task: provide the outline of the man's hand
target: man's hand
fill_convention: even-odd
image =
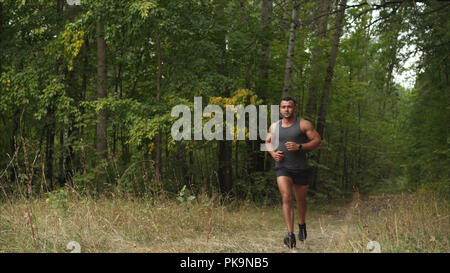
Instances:
[[[294,142],[287,142],[286,141],[285,146],[289,151],[298,151],[299,149],[299,147],[300,145]]]
[[[272,155],[275,161],[279,162],[283,160],[284,156],[283,151],[277,151],[273,153],[272,154]]]

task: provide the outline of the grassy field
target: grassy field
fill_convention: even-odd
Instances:
[[[449,200],[427,192],[412,194],[381,195],[361,197],[355,192],[352,201],[345,204],[324,206],[310,205],[307,216],[308,238],[304,243],[297,243],[297,248],[291,251],[283,245],[282,240],[286,231],[282,218],[280,205],[259,207],[251,203],[245,202],[226,204],[215,198],[199,196],[192,201],[161,197],[157,199],[110,198],[93,199],[62,191],[51,194],[48,198],[36,199],[32,201],[22,200],[11,201],[0,204],[0,252],[70,252],[66,245],[71,241],[79,242],[81,252],[261,252],[370,252],[366,245],[371,241],[376,241],[380,244],[381,252],[450,252]]]

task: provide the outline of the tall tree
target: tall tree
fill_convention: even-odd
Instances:
[[[216,19],[218,24],[214,39],[217,46],[220,58],[217,62],[218,73],[225,78],[228,76],[227,51],[227,46],[226,35],[227,31],[225,7],[228,2],[224,0],[216,0]],[[218,177],[221,193],[226,194],[230,193],[232,189],[232,142],[228,141],[218,141]],[[229,86],[226,85],[221,87],[220,93],[225,97],[229,97],[230,93]]]
[[[291,73],[293,68],[294,52],[297,28],[299,24],[298,20],[299,6],[300,8],[299,1],[294,1],[293,5],[289,35],[289,41],[287,55],[284,77],[282,96],[283,97],[289,96],[289,88],[291,80]]]
[[[259,60],[259,69],[258,80],[256,84],[256,91],[259,97],[263,100],[267,100],[269,88],[269,71],[271,64],[270,51],[270,47],[273,37],[273,30],[272,26],[273,16],[273,0],[262,0],[260,9],[261,19],[259,32],[261,41],[260,42],[259,52],[258,56]],[[267,154],[260,151],[259,150],[260,141],[246,141],[246,149],[249,151],[252,164],[250,168],[250,172],[257,171],[264,171],[266,158]],[[235,160],[239,159],[237,151],[238,147],[238,142],[236,142],[236,147]],[[238,168],[236,163],[236,173]],[[250,88],[247,85],[246,88]]]
[[[328,106],[328,100],[332,82],[333,78],[334,69],[339,48],[340,40],[342,33],[347,0],[341,0],[339,4],[338,12],[337,12],[335,24],[335,30],[332,43],[329,59],[328,65],[326,71],[326,75],[323,87],[322,98],[320,106],[319,117],[317,125],[317,132],[321,135],[323,135],[324,131]]]
[[[317,127],[317,131],[319,135],[323,136],[325,127],[326,117],[328,106],[328,100],[332,82],[333,78],[334,68],[336,63],[336,59],[339,47],[340,39],[342,33],[347,0],[341,0],[338,6],[338,11],[336,16],[335,25],[335,30],[333,38],[329,60],[327,68],[326,73],[322,95],[322,100],[320,106],[320,112]],[[312,188],[315,189],[317,182],[317,173],[318,169],[314,167],[312,178]],[[320,158],[321,152],[319,149],[316,161],[320,164]]]
[[[269,70],[270,66],[270,45],[272,37],[272,30],[271,23],[272,25],[273,7],[273,0],[263,0],[261,8],[261,33],[262,37],[260,53],[260,59],[259,72],[257,92],[262,99],[265,99],[267,94],[266,93],[268,90]]]
[[[102,99],[106,98],[107,94],[107,82],[106,43],[104,35],[104,29],[102,21],[97,21],[96,24],[97,46],[97,99]],[[96,133],[97,137],[96,142],[96,147],[97,155],[100,160],[103,164],[106,163],[107,158],[108,154],[107,145],[107,117],[106,110],[102,108],[99,112],[97,116]],[[98,190],[101,191],[104,177],[98,176],[97,185]]]
[[[4,3],[0,2],[0,45],[2,44],[3,28],[3,4]],[[0,55],[0,76],[1,76],[3,69],[3,57],[1,53]]]
[[[162,162],[161,155],[162,151],[161,130],[159,130],[157,135],[156,136],[156,147],[155,170],[156,183],[161,183],[162,176],[161,172],[162,168]],[[157,76],[157,95],[156,99],[158,104],[162,103],[161,102],[161,91],[162,69],[162,57],[160,40],[158,37],[156,42],[157,56],[157,63],[158,67]]]
[[[323,41],[326,36],[327,32],[328,19],[329,15],[329,11],[331,4],[331,0],[321,0],[317,9],[314,15],[315,29],[315,43],[311,51],[311,60],[310,64],[311,68],[311,72],[309,85],[308,92],[308,98],[306,108],[306,117],[314,122],[316,121],[318,100],[319,96],[320,84],[322,78],[323,64]]]

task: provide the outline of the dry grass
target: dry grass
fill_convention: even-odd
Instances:
[[[47,203],[42,199],[30,202],[17,200],[12,203],[0,203],[0,252],[70,252],[65,248],[68,242],[75,241],[80,244],[82,252],[292,252],[282,245],[285,228],[281,215],[281,206],[267,207],[258,207],[250,203],[242,203],[238,205],[223,205],[218,199],[201,196],[190,202],[164,198],[147,200],[127,198],[104,199],[79,198],[69,195],[59,207],[55,206],[55,200]],[[382,252],[449,252],[449,211],[448,200],[437,199],[434,195],[424,194],[401,195],[356,199],[346,207],[327,212],[312,209],[308,211],[308,239],[306,243],[298,244],[294,252],[368,252],[366,246],[369,241],[376,240],[381,244]],[[27,213],[27,209],[32,212],[32,217]]]
[[[346,210],[345,221],[348,232],[344,232],[343,238],[334,251],[341,252],[368,252],[367,245],[368,241],[377,241],[381,247],[381,252],[387,253],[410,252],[427,253],[450,252],[450,205],[450,201],[429,192],[420,192],[416,194],[402,194],[378,196],[370,196],[362,200],[354,200]]]
[[[238,209],[233,209],[229,206],[221,205],[219,200],[202,196],[193,201],[181,202],[175,199],[162,198],[157,200],[127,199],[103,199],[95,200],[86,198],[79,201],[75,198],[68,197],[65,205],[58,208],[52,203],[48,203],[43,199],[30,202],[20,201],[15,201],[13,205],[5,203],[0,205],[0,252],[68,252],[66,246],[68,242],[75,241],[79,243],[83,252],[240,252],[244,252],[250,249],[241,246],[243,242],[234,238],[227,240],[239,233],[244,233],[250,226],[254,230],[261,230],[263,224],[267,224],[265,217],[267,209],[259,209],[247,203],[241,204]],[[32,219],[28,219],[27,210],[32,210]]]

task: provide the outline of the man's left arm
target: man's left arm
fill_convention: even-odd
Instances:
[[[300,124],[301,129],[306,135],[310,141],[306,143],[302,144],[302,150],[314,150],[319,148],[322,146],[322,142],[321,137],[317,131],[314,128],[311,122],[306,120],[302,120]]]
[[[320,148],[322,145],[322,141],[320,136],[318,132],[315,130],[310,121],[304,120],[302,119],[300,123],[300,128],[306,135],[310,141],[306,143],[300,144],[294,142],[286,142],[285,147],[290,151],[296,151],[300,150],[300,146],[301,144],[301,150],[309,151],[310,150],[314,150]]]

